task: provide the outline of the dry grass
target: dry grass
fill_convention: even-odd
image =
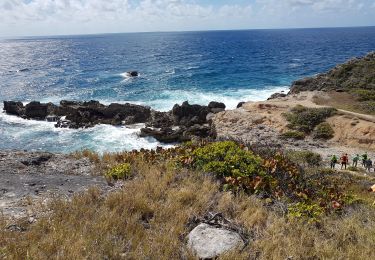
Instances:
[[[346,92],[339,92],[331,91],[326,93],[326,95],[320,95],[314,96],[313,101],[318,105],[326,106],[330,106],[335,108],[337,109],[341,109],[357,113],[375,115],[375,113],[361,108],[361,104],[364,102],[359,101],[357,97],[353,94]]]
[[[370,259],[375,257],[375,208],[369,204],[374,195],[366,192],[361,182],[365,180],[351,177],[350,189],[365,202],[348,209],[340,215],[334,214],[327,216],[319,224],[308,224],[303,221],[290,219],[261,200],[243,193],[235,194],[220,191],[220,185],[210,176],[182,169],[176,169],[165,163],[152,165],[137,161],[133,167],[135,171],[135,177],[126,181],[123,188],[104,197],[99,190],[93,188],[84,194],[77,195],[71,201],[55,200],[48,206],[52,213],[33,224],[20,220],[18,225],[26,228],[26,232],[15,232],[5,228],[10,223],[4,218],[0,218],[0,258],[9,259],[195,259],[186,247],[186,236],[193,226],[188,224],[193,217],[202,217],[208,212],[222,212],[226,218],[243,227],[248,233],[251,240],[249,246],[242,251],[233,251],[221,256],[220,259],[291,259]],[[121,160],[121,155],[107,156],[103,165],[111,164]]]

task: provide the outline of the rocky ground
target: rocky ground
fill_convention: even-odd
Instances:
[[[91,187],[99,187],[103,192],[107,192],[112,188],[108,186],[107,181],[101,176],[92,176],[94,166],[87,158],[77,159],[71,156],[67,155],[38,152],[0,151],[0,211],[5,215],[13,218],[28,217],[32,220],[37,218],[42,212],[42,207],[49,199],[57,196],[60,197],[69,198],[73,195],[86,190]]]
[[[337,114],[327,119],[335,133],[333,138],[327,141],[317,140],[308,137],[304,140],[287,140],[280,138],[280,134],[288,130],[288,123],[283,114],[296,105],[302,105],[306,107],[324,107],[314,103],[315,96],[323,96],[327,93],[319,91],[309,91],[275,98],[267,101],[257,102],[246,102],[239,108],[232,110],[219,113],[213,118],[213,124],[216,131],[217,137],[223,139],[227,138],[238,139],[253,144],[260,144],[300,150],[310,150],[318,152],[326,158],[333,154],[340,155],[344,153],[352,154],[368,152],[373,159],[375,156],[375,117],[370,115],[365,115],[343,110],[339,110]]]

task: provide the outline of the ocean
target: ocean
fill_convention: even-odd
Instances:
[[[54,102],[58,104],[60,100],[97,100],[106,104],[113,102],[143,104],[158,110],[166,111],[172,108],[174,104],[187,100],[192,104],[207,104],[211,101],[224,102],[228,108],[235,108],[238,102],[264,100],[276,91],[286,91],[294,80],[324,72],[335,65],[353,57],[360,56],[375,50],[375,27],[356,28],[261,30],[230,31],[143,33],[42,37],[32,37],[13,39],[0,39],[0,111],[5,100]],[[100,152],[110,152],[143,148],[154,148],[160,144],[154,138],[139,138],[138,133],[141,125],[118,127],[106,125],[99,125],[89,129],[58,129],[50,122],[26,120],[5,114],[0,112],[0,149],[38,150],[68,153],[76,150],[89,149]],[[141,74],[136,78],[127,78],[125,71],[136,70]]]

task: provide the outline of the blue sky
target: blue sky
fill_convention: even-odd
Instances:
[[[214,30],[229,29],[289,28],[316,27],[365,26],[375,26],[375,0],[230,0],[100,0],[0,0],[0,36],[43,35],[102,33],[148,31]]]

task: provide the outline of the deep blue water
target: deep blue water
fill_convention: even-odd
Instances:
[[[36,100],[57,102],[62,99],[85,100],[95,99],[104,102],[131,102],[149,105],[155,109],[168,110],[175,104],[187,100],[191,103],[207,104],[211,100],[224,101],[230,109],[240,101],[265,99],[276,90],[285,89],[293,80],[325,71],[335,65],[355,56],[361,56],[375,49],[375,27],[362,28],[272,30],[226,31],[165,33],[145,33],[29,38],[0,40],[0,100],[16,100],[25,101]],[[158,143],[151,139],[146,140],[137,138],[137,128],[132,129],[101,126],[86,130],[55,129],[51,123],[23,120],[0,113],[0,149],[36,149],[66,152],[78,149],[89,148],[100,151],[113,151],[144,147],[154,147]],[[140,78],[130,79],[123,76],[127,70],[138,70],[141,74]]]

